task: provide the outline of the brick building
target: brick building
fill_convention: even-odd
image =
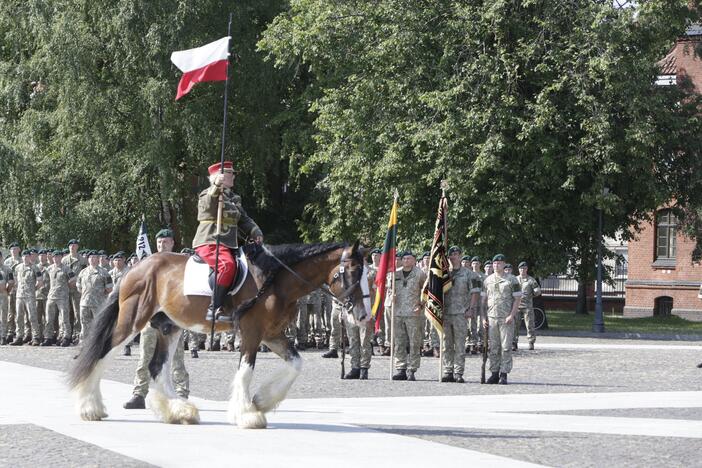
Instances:
[[[689,320],[702,321],[702,299],[697,298],[702,276],[702,266],[691,262],[691,256],[694,246],[694,241],[682,235],[677,228],[677,219],[669,209],[663,207],[654,214],[654,223],[642,223],[640,233],[634,241],[630,241],[628,247],[628,279],[626,283],[626,294],[624,316],[635,317],[658,315],[677,315]],[[697,93],[702,93],[702,61],[695,53],[695,49],[702,46],[702,27],[694,26],[689,28],[685,36],[680,38],[665,58],[659,62],[661,73],[656,82],[659,86],[674,86],[684,81],[692,82]]]

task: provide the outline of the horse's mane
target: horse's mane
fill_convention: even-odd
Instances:
[[[256,296],[242,303],[235,312],[235,317],[239,319],[256,304],[259,298],[263,296],[271,285],[275,282],[277,275],[283,267],[268,251],[290,268],[304,260],[327,253],[335,249],[346,247],[347,243],[316,243],[314,244],[292,244],[270,245],[263,248],[255,244],[247,244],[242,248],[250,262],[260,270],[264,280]]]

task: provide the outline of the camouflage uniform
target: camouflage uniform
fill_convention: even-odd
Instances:
[[[47,296],[49,289],[49,284],[45,274],[46,270],[50,265],[49,264],[37,263],[37,269],[42,273],[42,287],[38,288],[36,295],[38,324],[39,322],[40,328],[37,335],[46,337],[46,329],[48,325],[52,330],[54,329],[53,324],[47,324],[46,306],[47,300]]]
[[[395,369],[400,370],[404,369],[415,372],[420,366],[420,355],[422,343],[422,335],[424,318],[421,307],[421,291],[427,276],[420,268],[415,266],[405,278],[405,272],[401,269],[395,272],[395,280],[394,331],[395,335],[394,342]],[[409,345],[409,358],[407,351]]]
[[[480,293],[481,286],[479,277],[469,269],[461,267],[451,271],[452,286],[444,295],[444,313],[443,320],[444,338],[441,353],[443,363],[444,374],[453,374],[457,376],[463,376],[465,364],[465,344],[467,329],[467,318],[473,294]]]
[[[475,350],[478,344],[482,342],[482,301],[478,301],[478,305],[474,315],[468,319],[468,333],[466,339],[466,348],[471,347]],[[487,276],[484,272],[473,272],[477,277],[480,283],[480,287],[482,290],[482,286]]]
[[[16,325],[15,323],[16,309],[16,299],[17,285],[15,280],[14,286],[10,291],[8,299],[8,305],[6,327],[8,334],[14,334]],[[19,258],[8,257],[4,262],[4,266],[9,267],[14,278],[15,276],[15,270],[18,265],[22,263],[21,259]]]
[[[139,347],[140,347],[140,356],[134,382],[134,386],[133,394],[138,395],[145,398],[148,392],[150,379],[149,364],[155,352],[159,332],[148,324],[141,332]],[[181,334],[173,359],[171,367],[174,387],[177,394],[183,398],[187,398],[189,394],[189,375],[184,366],[183,335]]]
[[[538,284],[534,278],[528,275],[525,279],[521,275],[517,277],[521,287],[522,295],[518,314],[515,320],[515,328],[514,332],[513,343],[518,343],[520,323],[521,323],[521,317],[524,317],[528,342],[531,344],[535,343],[536,338],[535,333],[533,302],[533,297],[541,295],[540,289]]]
[[[7,291],[8,285],[14,278],[12,270],[9,266],[0,265],[0,340],[4,340],[6,338],[8,331],[7,327],[9,302],[9,296]]]
[[[53,325],[58,313],[60,326],[59,335],[65,338],[71,338],[71,331],[69,301],[69,283],[70,279],[75,277],[72,271],[65,265],[49,265],[44,274],[45,281],[47,281],[49,288],[47,296],[46,310],[47,316],[47,325],[45,329],[45,338],[53,338],[54,331]]]
[[[329,351],[338,350],[341,345],[341,330],[339,321],[342,305],[337,301],[333,301],[331,308],[330,317],[328,322],[329,332]]]
[[[89,326],[107,297],[109,292],[106,290],[111,290],[113,286],[111,277],[107,271],[101,267],[97,266],[95,267],[89,266],[80,272],[76,284],[77,290],[81,294],[80,307],[80,314],[81,326],[80,339],[83,340],[88,331]]]
[[[76,339],[81,334],[81,320],[80,313],[81,293],[77,290],[77,283],[69,288],[69,304],[73,320],[73,338]],[[80,273],[87,265],[86,261],[79,253],[74,256],[68,254],[62,260],[62,264],[68,266],[76,277],[78,277]]]
[[[487,299],[487,312],[489,327],[489,351],[490,371],[494,373],[509,373],[512,368],[512,341],[514,330],[513,324],[506,324],[505,320],[511,313],[514,301],[519,299],[522,293],[519,283],[513,275],[499,276],[496,272],[487,277],[484,283],[481,296]]]
[[[15,279],[17,288],[16,299],[16,337],[19,338],[23,337],[28,338],[31,330],[25,329],[25,314],[29,316],[29,321],[33,330],[39,330],[39,326],[36,308],[36,291],[38,282],[41,280],[41,274],[35,266],[22,263],[15,268]],[[39,340],[39,334],[33,337],[35,342]]]
[[[370,369],[371,357],[373,353],[372,342],[375,325],[373,319],[367,322],[359,325],[355,324],[346,323],[345,329],[349,342],[349,351],[352,369]],[[375,292],[374,281],[377,270],[368,265],[368,279],[371,284],[370,291],[370,297],[372,302]]]

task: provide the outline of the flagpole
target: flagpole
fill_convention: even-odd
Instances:
[[[226,76],[224,93],[223,116],[223,122],[221,140],[220,169],[220,174],[224,174],[224,160],[226,140],[227,120],[228,94],[230,75],[229,53],[231,42],[232,13],[230,11],[229,16],[227,37],[229,38],[227,48],[228,54],[227,59]],[[220,242],[223,210],[223,188],[219,195],[216,232],[216,244],[213,293],[213,301],[217,296],[217,287]],[[213,317],[211,326],[210,341],[210,351],[213,347],[215,330],[216,315],[216,311],[213,309]]]
[[[441,381],[443,370],[442,365],[443,361],[444,333],[439,331],[437,327],[437,332],[439,335],[440,340],[439,359],[439,372],[438,379],[440,383]],[[444,252],[448,253],[448,230],[447,225],[448,221],[447,213],[444,219]],[[440,183],[441,191],[442,189],[441,204],[443,208],[446,194],[445,194],[448,183],[444,178]],[[442,312],[442,321],[445,316]],[[444,302],[444,310],[445,308],[445,300]]]
[[[394,331],[395,325],[395,316],[394,312],[395,304],[395,272],[397,267],[396,263],[397,253],[395,253],[395,259],[388,259],[389,263],[390,261],[396,266],[392,269],[391,290],[391,303],[390,312],[391,316],[390,325],[390,378],[392,379],[394,368],[394,345],[395,335]],[[399,196],[397,189],[395,189],[393,196],[393,208],[397,203]],[[395,239],[395,247],[397,250],[397,239]],[[397,230],[397,219],[395,229]]]

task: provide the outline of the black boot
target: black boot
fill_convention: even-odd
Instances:
[[[145,409],[145,401],[144,397],[134,394],[130,400],[126,402],[123,406],[126,409]]]
[[[445,373],[441,378],[441,382],[455,382],[454,376],[453,373]]]
[[[229,288],[218,285],[215,289],[214,276],[210,276],[209,281],[213,291],[212,300],[208,309],[206,317],[206,321],[212,321],[216,316],[216,321],[221,322],[232,322],[232,319],[231,315],[225,315],[222,310]]]
[[[415,375],[415,371],[413,370],[407,370],[407,380],[410,381],[414,381],[416,380]]]
[[[64,347],[69,347],[71,343],[71,339],[69,338],[63,338],[61,341],[59,346]]]
[[[326,352],[327,353],[322,354],[322,358],[338,358],[338,353],[336,349],[332,349]]]
[[[361,368],[360,370],[360,374],[359,379],[362,380],[368,380],[368,369],[366,368]]]
[[[197,349],[192,349],[190,353],[192,358],[194,359],[199,358],[198,351]]]
[[[361,369],[359,368],[352,368],[344,377],[344,379],[360,379],[360,375]]]
[[[465,381],[462,376],[461,374],[456,374],[455,377],[455,383],[464,383]]]
[[[499,373],[497,372],[492,372],[491,376],[490,376],[486,382],[488,384],[497,384],[499,380]]]
[[[131,356],[131,347],[130,345],[126,345],[124,348],[123,353],[124,356]]]
[[[11,346],[22,346],[24,343],[22,339],[23,338],[16,338],[15,340],[8,344]]]
[[[507,385],[507,373],[500,373],[499,376],[499,384],[503,385]]]
[[[400,369],[392,376],[392,380],[400,380],[402,381],[407,380],[407,373],[405,369]]]

